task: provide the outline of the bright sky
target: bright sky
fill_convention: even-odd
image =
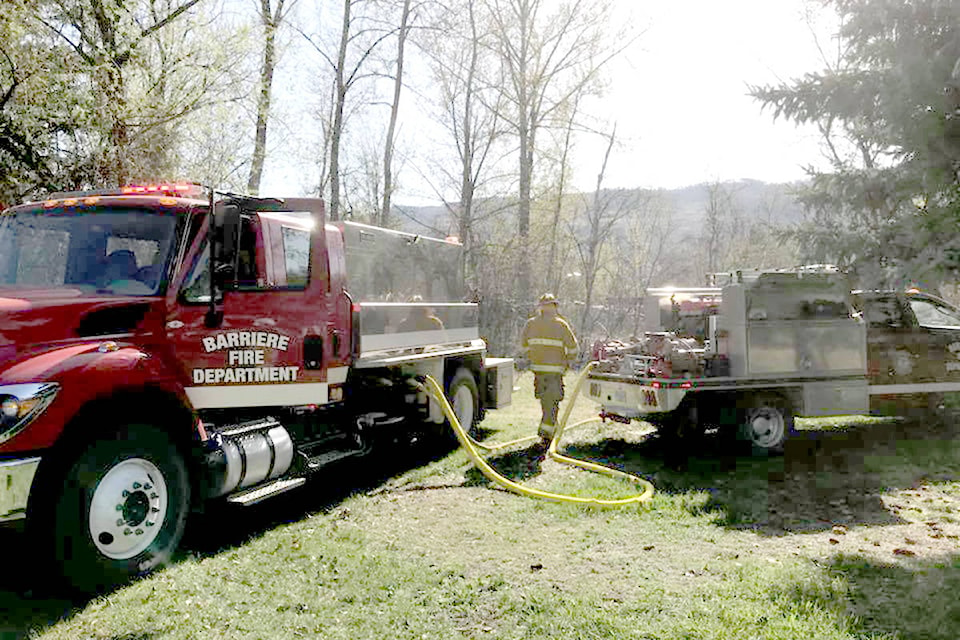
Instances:
[[[815,132],[801,129],[786,121],[773,121],[769,111],[761,113],[760,103],[747,96],[747,85],[762,85],[795,78],[823,67],[811,28],[803,17],[807,0],[616,0],[623,19],[629,19],[644,34],[609,68],[610,86],[607,95],[586,105],[589,111],[609,123],[617,122],[618,145],[609,162],[605,187],[677,187],[715,180],[757,179],[773,183],[803,179],[802,165],[822,162]],[[581,140],[575,187],[592,191],[606,145],[598,136],[593,143]],[[305,172],[288,159],[271,158],[263,192],[288,193]],[[415,205],[430,200],[431,194],[410,170],[401,170],[401,189],[394,201]],[[830,47],[829,29],[819,26],[822,46]],[[401,133],[418,129],[408,125]],[[404,100],[414,99],[408,91]]]
[[[821,161],[816,134],[779,119],[775,124],[769,111],[761,112],[760,103],[747,95],[747,85],[763,85],[796,78],[823,67],[810,27],[803,18],[805,0],[662,0],[639,3],[621,0],[632,5],[638,24],[650,24],[638,42],[612,72],[614,79],[609,95],[601,100],[624,142],[610,161],[608,185],[622,187],[676,187],[714,180],[756,179],[773,182],[803,179],[802,165]],[[585,173],[593,180],[603,152],[602,145],[594,151],[594,166]],[[819,35],[822,46],[830,46],[829,32]]]

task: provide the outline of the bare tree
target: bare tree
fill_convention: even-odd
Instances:
[[[538,133],[570,98],[581,93],[597,79],[602,65],[621,49],[613,49],[605,37],[606,21],[609,14],[609,3],[572,0],[560,4],[534,0],[488,0],[496,28],[497,50],[507,76],[503,89],[510,110],[502,115],[517,137],[519,158],[518,169],[518,239],[524,245],[529,239],[531,208],[531,189],[534,176]],[[529,299],[531,279],[529,252],[521,251],[517,268],[517,294],[520,299]]]
[[[592,200],[586,212],[586,228],[584,232],[571,226],[570,231],[578,254],[584,286],[584,305],[580,320],[578,334],[586,338],[591,330],[592,308],[595,288],[603,249],[620,222],[636,209],[637,196],[622,191],[604,192],[602,187],[611,152],[616,140],[616,125],[607,137],[607,146],[596,181],[596,188],[592,196]]]
[[[621,284],[626,300],[621,300],[620,310],[631,335],[639,335],[643,313],[643,300],[646,290],[668,274],[676,273],[669,255],[670,243],[675,229],[670,211],[657,194],[647,194],[638,210],[627,221],[626,232],[622,239],[622,252],[618,251],[618,259],[615,265],[615,281]]]
[[[550,237],[549,242],[549,250],[545,273],[551,291],[559,291],[561,282],[564,275],[562,270],[558,269],[558,233],[561,226],[561,217],[570,175],[570,155],[573,150],[573,136],[576,119],[576,112],[580,105],[579,96],[570,101],[573,113],[565,120],[565,126],[562,127],[556,194],[553,212],[552,223],[549,228]]]
[[[409,26],[411,11],[411,0],[402,0],[401,20],[397,34],[398,41],[397,48],[396,69],[394,75],[394,89],[389,121],[384,147],[383,172],[383,197],[377,223],[381,226],[386,226],[390,215],[392,194],[394,188],[393,177],[393,157],[397,123],[403,79],[403,72],[405,56],[405,47],[409,31]]]
[[[733,240],[739,233],[739,217],[731,189],[719,180],[706,185],[707,199],[699,240],[702,250],[702,268],[701,281],[709,274],[735,266],[730,264],[731,247]]]
[[[321,38],[302,34],[333,71],[329,117],[322,125],[324,129],[324,160],[327,164],[326,176],[321,177],[321,190],[324,182],[329,184],[328,212],[331,220],[340,219],[341,197],[341,147],[344,139],[348,94],[360,80],[370,77],[372,73],[366,70],[373,53],[395,30],[384,30],[381,25],[370,25],[364,16],[355,14],[354,9],[362,4],[365,0],[343,0],[339,34],[337,40],[335,57],[328,54]]]
[[[138,51],[136,86],[149,89],[131,91],[130,110],[135,116],[129,121],[136,134],[137,159],[131,164],[141,180],[181,176],[240,192],[246,187],[250,162],[249,147],[237,143],[236,130],[247,120],[256,83],[253,79],[258,63],[256,37],[251,31],[230,22],[219,3],[207,1],[198,5],[188,17],[157,33]],[[166,11],[173,0],[150,0],[154,20]]]
[[[274,0],[260,0],[258,14],[263,31],[263,52],[260,70],[259,87],[256,109],[255,137],[247,188],[250,193],[257,194],[260,187],[266,154],[267,131],[272,98],[272,88],[277,59],[276,45],[277,31],[298,0]]]
[[[479,243],[478,226],[485,218],[499,214],[503,208],[499,203],[485,208],[477,206],[478,196],[494,177],[490,176],[498,159],[498,145],[502,136],[500,115],[502,98],[498,89],[500,68],[492,61],[490,20],[482,0],[463,0],[446,5],[433,20],[431,29],[423,31],[419,46],[429,56],[432,73],[438,92],[438,110],[436,119],[443,128],[455,154],[454,162],[441,161],[433,163],[431,174],[422,176],[442,199],[454,223],[454,232],[465,245],[463,269],[471,285],[477,286]],[[453,190],[458,196],[450,202],[442,194]]]

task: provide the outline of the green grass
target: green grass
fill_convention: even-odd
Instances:
[[[904,421],[851,420],[804,424],[806,434],[780,458],[759,460],[737,457],[715,443],[691,456],[685,470],[668,468],[644,425],[584,424],[563,439],[570,453],[653,478],[659,491],[647,506],[599,510],[527,499],[493,489],[458,450],[293,523],[250,531],[250,541],[216,551],[194,552],[169,569],[77,608],[65,619],[49,626],[33,618],[23,620],[40,639],[229,638],[445,638],[809,639],[954,639],[960,624],[959,522],[952,520],[960,506],[960,445],[951,431],[924,432]],[[496,454],[492,462],[510,477],[545,490],[620,498],[633,489],[614,480],[548,462],[536,466],[523,450]],[[486,440],[503,442],[535,433],[539,417],[528,374],[520,377],[513,408],[488,414]],[[571,420],[587,419],[594,409],[582,399]]]
[[[728,554],[700,561],[623,567],[622,584],[605,589],[593,573],[581,580],[563,573],[563,567],[532,565],[516,576],[507,571],[471,571],[468,563],[434,563],[347,522],[320,517],[270,531],[242,548],[197,560],[185,561],[159,575],[89,604],[81,614],[48,630],[42,638],[281,638],[285,637],[362,638],[719,638],[853,638],[841,604],[848,590],[842,579],[830,579],[810,564],[794,560],[771,567],[759,560],[738,561]],[[594,526],[631,525],[633,517],[583,514]],[[573,541],[585,553],[607,537],[600,533]],[[557,511],[549,508],[539,518],[556,525]],[[588,571],[591,563],[578,560],[572,566],[578,571]],[[363,508],[360,500],[349,503],[350,509]],[[551,580],[537,574],[558,573]],[[595,566],[610,570],[599,560]]]

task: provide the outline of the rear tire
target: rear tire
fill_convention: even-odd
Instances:
[[[169,561],[182,536],[189,508],[190,488],[186,465],[182,455],[162,430],[148,424],[130,424],[89,444],[73,462],[66,474],[63,486],[53,506],[51,534],[54,546],[54,556],[68,585],[79,592],[90,594],[108,589],[161,567]]]
[[[468,369],[461,367],[455,373],[448,386],[447,395],[454,412],[465,432],[472,437],[476,437],[478,433],[479,403],[479,392],[474,376]],[[445,422],[444,427],[449,433],[452,440],[457,440],[450,423]]]
[[[738,431],[738,438],[749,446],[752,455],[759,457],[782,454],[787,439],[795,433],[794,416],[789,404],[783,397],[773,394],[761,394],[748,399],[749,407],[743,411]]]

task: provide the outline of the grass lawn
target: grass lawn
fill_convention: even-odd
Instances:
[[[523,498],[492,488],[459,451],[439,456],[402,448],[341,473],[325,473],[300,491],[246,510],[221,510],[193,523],[182,559],[165,571],[98,599],[75,605],[16,591],[10,574],[0,580],[0,610],[9,611],[8,631],[44,639],[265,638],[492,638],[902,639],[955,640],[960,628],[960,432],[951,421],[855,419],[801,422],[803,431],[779,458],[753,459],[739,456],[716,437],[708,437],[681,471],[665,467],[659,441],[644,424],[586,424],[564,437],[567,453],[649,477],[659,490],[650,504],[614,510],[593,510]],[[613,480],[532,458],[527,451],[513,451],[491,460],[509,477],[548,490],[620,498],[633,490]],[[488,441],[505,441],[534,433],[540,416],[525,373],[510,409],[491,412],[483,425]],[[587,419],[596,409],[581,398],[571,420]]]

